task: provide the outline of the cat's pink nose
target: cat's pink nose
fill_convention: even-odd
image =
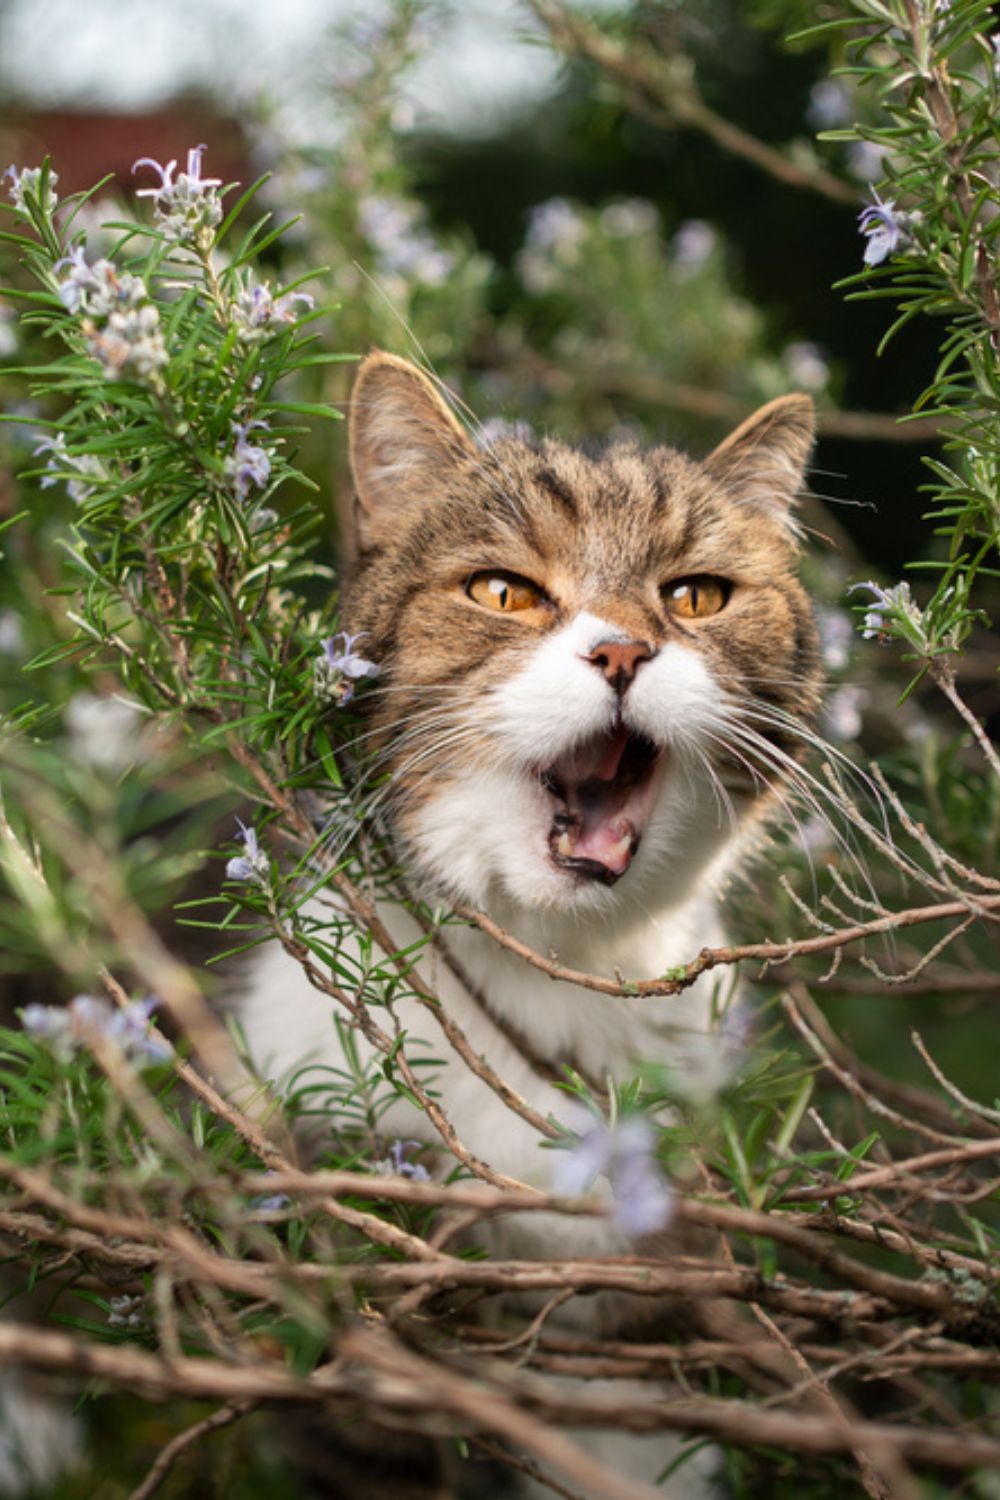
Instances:
[[[655,648],[647,641],[631,640],[622,641],[608,640],[597,644],[585,658],[600,670],[619,695],[623,695],[634,679],[639,664],[655,656]]]

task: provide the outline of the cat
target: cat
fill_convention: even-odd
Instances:
[[[669,447],[612,446],[595,458],[555,440],[474,442],[424,373],[402,359],[376,350],[360,366],[351,403],[350,443],[357,509],[357,556],[343,591],[343,623],[382,670],[366,697],[368,725],[391,776],[384,809],[401,862],[423,898],[477,907],[534,950],[574,969],[605,976],[654,977],[724,940],[718,893],[777,806],[817,704],[820,670],[812,609],[795,572],[800,544],[793,510],[814,439],[810,397],[792,394],[765,405],[700,463]],[[721,1043],[711,1034],[718,977],[707,974],[679,995],[640,1000],[556,982],[473,926],[449,926],[419,966],[473,1046],[538,1112],[565,1119],[566,1097],[552,1082],[565,1065],[596,1081],[629,1079],[643,1059],[665,1061],[678,1071],[711,1070]],[[395,1008],[413,1058],[426,1043],[441,1104],[465,1146],[503,1174],[548,1190],[553,1153],[450,1049],[427,1010],[404,999]],[[306,1062],[337,1066],[342,1058],[329,1004],[276,948],[259,960],[241,1018],[256,1062],[279,1083]],[[499,1219],[489,1229],[492,1254],[528,1258],[629,1253],[634,1247],[609,1220],[523,1213]],[[400,1096],[380,1122],[386,1135],[441,1145],[424,1117]],[[605,1333],[622,1321],[620,1299],[573,1299],[561,1312]],[[420,935],[404,907],[387,905],[381,915],[400,948]]]

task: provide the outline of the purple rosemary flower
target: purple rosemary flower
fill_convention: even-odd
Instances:
[[[101,364],[105,377],[112,381],[127,379],[155,388],[161,385],[159,370],[168,363],[169,356],[160,327],[160,316],[157,308],[150,304],[112,312],[103,328],[86,321],[83,326],[87,337],[88,353]]]
[[[873,188],[875,203],[865,207],[858,216],[860,232],[869,238],[864,253],[864,263],[869,266],[875,266],[882,263],[906,241],[906,217],[902,214],[897,214],[894,200],[882,200]]]
[[[321,642],[324,653],[314,660],[314,689],[319,699],[343,705],[350,701],[354,693],[354,681],[378,676],[382,668],[354,651],[355,646],[368,632],[361,632],[353,635],[343,632]]]
[[[255,1209],[266,1212],[277,1212],[290,1206],[292,1198],[285,1192],[278,1192],[274,1193],[256,1196],[250,1200],[250,1206]],[[264,1175],[274,1175],[271,1171]]]
[[[70,254],[55,264],[54,272],[58,274],[68,267],[68,272],[57,288],[60,298],[71,314],[84,313],[99,319],[107,318],[112,312],[135,306],[147,298],[147,289],[141,279],[127,272],[119,272],[111,262],[103,258],[90,265],[86,260],[83,246],[78,244]]]
[[[870,610],[865,614],[861,633],[864,638],[877,639],[884,644],[891,638],[895,627],[912,644],[918,647],[925,643],[922,613],[913,598],[908,583],[902,582],[890,588],[884,588],[870,580],[849,585],[848,592],[863,588],[871,591],[876,609]]]
[[[429,286],[437,286],[443,284],[454,268],[454,258],[438,245],[423,222],[423,215],[419,205],[400,198],[372,196],[362,198],[358,205],[358,220],[361,231],[376,253],[378,271],[382,275]]]
[[[111,1327],[139,1329],[147,1324],[145,1294],[121,1294],[109,1298],[108,1303],[107,1324]]]
[[[139,1064],[160,1063],[170,1057],[170,1050],[159,1039],[149,1035],[149,1021],[159,1002],[155,997],[148,996],[121,1009],[115,1008],[102,999],[87,995],[76,996],[66,1007],[31,1004],[21,1011],[22,1027],[33,1035],[50,1041],[69,1051],[96,1041],[109,1042],[119,1047],[130,1059]]]
[[[552,1166],[553,1189],[559,1195],[574,1196],[589,1190],[599,1175],[606,1176],[610,1184],[613,1203],[612,1219],[619,1230],[631,1238],[663,1229],[671,1216],[673,1194],[661,1171],[654,1152],[654,1133],[647,1119],[639,1115],[627,1115],[610,1126],[601,1121],[582,1134],[572,1148],[557,1155]]]
[[[249,441],[249,434],[255,429],[269,430],[266,422],[259,418],[242,424],[232,424],[237,440],[232,453],[225,459],[225,477],[239,499],[245,502],[252,487],[263,488],[269,480],[271,471],[271,461],[267,450]]]
[[[265,885],[270,877],[270,862],[265,852],[260,849],[255,829],[244,825],[241,820],[236,818],[240,830],[237,837],[244,845],[244,854],[230,859],[226,867],[226,878],[233,881]]]
[[[240,287],[233,305],[233,320],[239,331],[239,338],[245,343],[259,342],[295,323],[297,319],[295,304],[302,304],[308,311],[314,307],[314,299],[310,294],[298,291],[284,294],[275,298],[267,282],[254,284],[246,280]]]
[[[50,455],[44,472],[39,480],[41,489],[47,489],[63,481],[71,498],[77,503],[82,503],[90,496],[95,486],[86,482],[79,476],[87,476],[99,482],[106,481],[108,476],[100,460],[93,454],[70,454],[66,449],[65,435],[61,431],[53,437],[48,435],[41,437],[33,451],[34,457],[46,452]]]
[[[203,250],[210,248],[214,238],[213,231],[222,218],[222,206],[217,190],[222,184],[220,179],[202,178],[201,173],[202,156],[208,147],[202,144],[188,151],[187,170],[174,177],[177,164],[176,158],[164,166],[152,158],[141,157],[132,166],[133,175],[140,167],[149,166],[161,176],[158,185],[137,190],[137,197],[151,197],[154,201],[158,226],[167,238],[183,244],[193,243]]]
[[[389,1146],[386,1157],[378,1164],[378,1168],[384,1175],[393,1174],[398,1175],[416,1182],[427,1182],[431,1180],[429,1171],[421,1163],[406,1161],[405,1152],[412,1147],[420,1150],[422,1142],[414,1140],[396,1140]]]
[[[38,197],[42,179],[42,168],[26,168],[20,169],[12,163],[0,176],[0,181],[10,179],[9,193],[16,209],[22,212],[27,212],[26,193],[30,192],[33,197]],[[48,177],[49,190],[46,206],[50,209],[54,208],[58,200],[54,190],[54,185],[58,180],[58,175],[50,169]]]
[[[690,219],[684,221],[678,226],[671,245],[673,263],[676,268],[686,274],[696,273],[710,261],[718,243],[718,236],[711,224],[701,219]]]

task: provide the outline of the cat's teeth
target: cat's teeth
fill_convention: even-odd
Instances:
[[[571,857],[573,852],[573,843],[569,833],[564,831],[559,837],[556,843],[556,850],[559,855],[566,858]]]
[[[630,853],[633,839],[631,831],[629,831],[615,844],[607,851],[612,861],[620,859]]]

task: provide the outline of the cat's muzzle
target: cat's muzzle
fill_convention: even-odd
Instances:
[[[627,871],[637,851],[658,790],[665,752],[645,737],[620,724],[582,742],[543,770],[540,780],[555,804],[548,840],[550,856],[556,866],[580,877],[612,885]]]

